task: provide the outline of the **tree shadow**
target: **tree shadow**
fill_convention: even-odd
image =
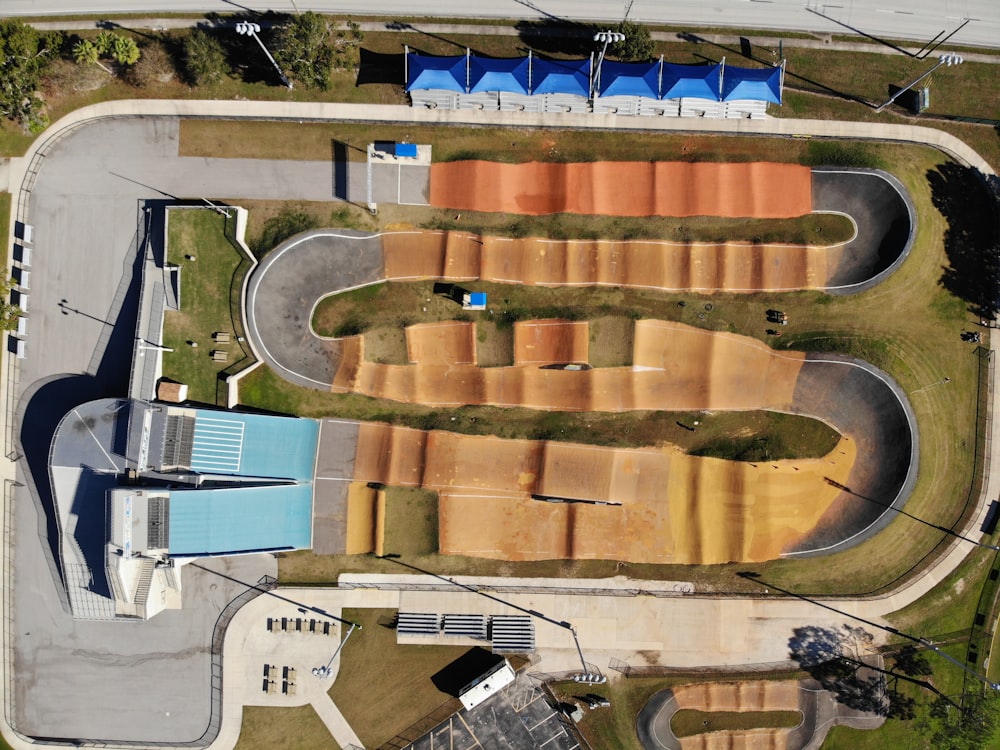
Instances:
[[[837,701],[853,709],[884,716],[889,714],[889,701],[885,688],[885,680],[879,672],[871,670],[861,657],[869,651],[873,640],[871,634],[862,628],[845,625],[841,630],[815,626],[795,628],[789,642],[790,656],[826,690],[832,693]]]
[[[371,84],[380,84],[405,85],[405,57],[403,53],[379,53],[363,48],[360,51],[360,58],[356,86]]]
[[[603,28],[594,24],[574,22],[555,18],[546,18],[541,20],[529,20],[519,21],[515,26],[522,42],[533,50],[555,55],[585,57],[595,50],[594,34]]]
[[[947,222],[944,243],[949,265],[944,268],[940,282],[948,291],[969,303],[971,312],[989,320],[995,320],[1000,303],[1000,237],[996,195],[979,171],[948,161],[928,171],[926,175],[932,191],[932,201]]]

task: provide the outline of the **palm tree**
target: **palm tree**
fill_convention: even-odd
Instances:
[[[74,60],[79,64],[84,65],[88,65],[92,64],[97,65],[110,74],[114,73],[100,62],[100,52],[97,45],[91,40],[84,39],[74,44],[73,51]]]

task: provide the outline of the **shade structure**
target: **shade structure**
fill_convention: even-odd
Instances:
[[[646,63],[628,63],[604,61],[601,66],[599,96],[639,96],[653,98],[658,98],[659,82],[659,72],[660,62]]]
[[[684,65],[664,63],[662,73],[661,98],[666,99],[693,98],[718,101],[720,96],[722,68],[721,64],[693,65]]]
[[[529,72],[530,58],[492,58],[477,56],[469,56],[469,70],[470,92],[474,93],[495,91],[525,94],[529,93]]]
[[[723,101],[740,100],[764,101],[777,104],[781,104],[781,81],[782,71],[780,67],[751,69],[747,68],[738,68],[726,65],[723,79]]]
[[[467,57],[465,55],[457,56],[436,57],[407,53],[407,78],[406,91],[433,89],[464,93],[466,92]]]
[[[588,58],[579,60],[547,60],[535,57],[532,62],[531,94],[570,94],[589,97],[590,65],[592,61]]]

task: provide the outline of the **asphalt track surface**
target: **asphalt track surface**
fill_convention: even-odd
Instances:
[[[787,750],[800,750],[809,746],[816,747],[821,744],[829,728],[836,723],[843,708],[848,724],[854,712],[837,705],[829,693],[821,689],[818,682],[810,679],[799,682],[800,690],[798,708],[802,716],[801,723],[787,733]],[[671,729],[671,720],[680,708],[672,690],[667,689],[653,695],[637,716],[636,727],[639,741],[646,750],[681,750],[683,746]],[[736,738],[740,736],[739,732],[726,733]]]
[[[996,47],[1000,38],[1000,12],[994,0],[951,0],[945,4],[934,0],[872,0],[868,2],[827,3],[782,0],[751,2],[744,0],[675,0],[669,3],[656,0],[640,0],[630,4],[629,18],[639,22],[679,26],[753,28],[845,34],[862,33],[890,38],[927,41],[954,31],[968,18],[970,22],[955,33],[952,43]],[[462,0],[440,0],[431,6],[421,0],[379,0],[365,4],[356,0],[303,0],[278,4],[244,0],[238,3],[219,0],[95,0],[87,4],[87,13],[219,12],[228,14],[238,10],[299,12],[310,10],[348,15],[371,15],[428,17],[429,13],[445,18],[490,18],[561,21],[584,20],[620,21],[625,5],[604,0],[500,0],[490,3],[469,3]],[[4,0],[3,15],[51,15],[81,12],[78,0]]]

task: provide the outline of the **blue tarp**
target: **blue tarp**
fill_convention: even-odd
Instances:
[[[532,94],[573,94],[589,98],[590,60],[545,60],[535,57],[532,63]]]
[[[718,101],[720,97],[720,78],[722,65],[718,64],[698,65],[682,65],[665,63],[663,67],[661,99],[676,99],[686,97]]]
[[[601,65],[599,96],[640,96],[652,98],[658,98],[659,78],[659,62],[647,63],[633,63],[609,62],[605,60]]]
[[[398,157],[413,158],[417,158],[418,154],[417,144],[401,143],[397,143],[395,146],[395,155]]]
[[[472,292],[470,296],[470,301],[471,305],[476,306],[481,306],[485,307],[487,303],[487,293],[481,292]]]
[[[470,72],[470,93],[499,91],[524,94],[528,94],[528,77],[529,57],[503,59],[471,56],[469,68]]]
[[[430,89],[445,90],[462,93],[466,92],[466,69],[467,59],[465,55],[459,56],[437,57],[418,55],[410,52],[407,56],[407,80],[406,91]]]
[[[781,104],[781,68],[763,68],[751,69],[726,66],[723,77],[723,101],[740,100],[750,100],[770,102],[777,104]]]
[[[169,511],[168,553],[175,557],[197,557],[282,549],[305,549],[311,546],[312,484],[295,484],[278,486],[180,490],[170,491]]]

